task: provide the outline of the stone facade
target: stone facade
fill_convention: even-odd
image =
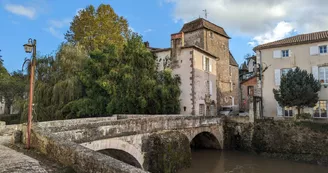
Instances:
[[[182,80],[181,89],[181,114],[188,114],[197,115],[201,114],[208,115],[216,115],[221,106],[234,106],[239,107],[239,76],[238,65],[229,51],[229,38],[221,27],[215,25],[204,19],[198,19],[189,23],[185,24],[180,32],[171,35],[171,48],[167,49],[153,49],[153,51],[158,57],[159,70],[162,70],[164,65],[163,60],[166,57],[170,55],[171,67],[173,69],[174,73],[180,75]],[[204,70],[204,57],[210,58],[210,72]],[[209,94],[208,92],[209,88],[206,87],[215,88]],[[210,87],[205,83],[210,81]],[[204,108],[204,113],[201,112]]]

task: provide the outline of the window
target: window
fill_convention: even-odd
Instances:
[[[287,73],[291,70],[293,69],[289,68],[284,68],[286,69],[281,69],[281,76],[286,75],[287,75]]]
[[[319,46],[319,50],[320,54],[328,53],[327,52],[327,45],[322,45],[324,46]]]
[[[213,32],[210,32],[209,35],[212,40],[213,38]]]
[[[289,50],[282,50],[282,57],[289,57]]]
[[[204,115],[205,111],[205,105],[204,104],[200,104],[199,107],[199,115]]]
[[[184,111],[186,111],[186,106],[184,106]]]
[[[254,94],[254,86],[248,86],[248,96],[253,96]]]
[[[209,71],[209,58],[205,58],[205,71]]]
[[[314,108],[314,113],[313,117],[316,118],[327,118],[327,101],[319,101]]]
[[[327,84],[328,82],[328,66],[323,66],[325,67],[319,67],[319,80],[322,84],[323,83]]]
[[[285,107],[284,110],[284,116],[287,117],[292,117],[293,115],[293,109],[289,107]]]

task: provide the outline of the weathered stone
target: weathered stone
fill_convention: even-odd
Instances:
[[[145,159],[144,166],[145,170],[156,173],[174,173],[183,168],[188,168],[191,164],[191,153],[189,145],[189,141],[186,136],[178,132],[166,132],[164,133],[156,133],[149,136],[143,143],[143,150],[145,153]]]

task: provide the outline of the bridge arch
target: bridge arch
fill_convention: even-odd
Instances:
[[[194,128],[187,130],[182,130],[181,132],[187,136],[191,145],[191,147],[196,147],[192,144],[203,145],[198,147],[217,149],[223,149],[223,134],[220,133],[223,132],[219,129],[213,129],[209,127],[201,127],[199,128]]]
[[[120,160],[124,162],[140,168],[143,169],[144,157],[140,150],[139,150],[133,145],[125,141],[119,139],[115,139],[111,138],[112,139],[107,139],[89,142],[88,142],[81,144],[82,146],[86,147],[95,151],[98,151],[102,153],[110,156],[116,159]],[[128,158],[131,160],[122,160],[116,156],[121,156],[119,155],[127,156],[123,158]],[[122,153],[118,154],[116,154],[120,152]],[[136,164],[135,160],[136,161],[138,162]]]

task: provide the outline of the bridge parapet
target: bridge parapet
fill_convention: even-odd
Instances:
[[[60,137],[62,137],[68,140],[80,143],[85,142],[122,136],[139,134],[148,133],[166,130],[173,130],[190,128],[211,126],[212,125],[218,125],[222,123],[220,117],[216,117],[192,116],[157,116],[151,117],[146,117],[127,119],[123,119],[115,121],[95,121],[95,120],[83,122],[84,123],[67,126],[53,127],[48,126],[47,129],[51,132]]]

